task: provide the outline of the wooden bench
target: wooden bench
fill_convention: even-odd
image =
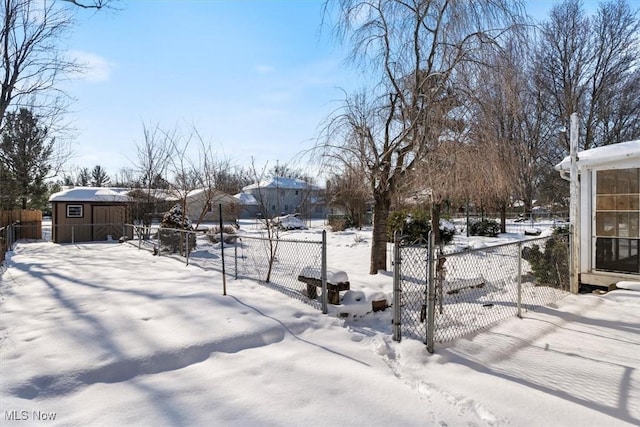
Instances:
[[[331,304],[336,305],[340,304],[340,291],[345,291],[350,289],[350,284],[346,272],[337,270],[327,270],[327,292],[328,302]],[[322,286],[321,273],[321,269],[314,267],[308,266],[303,268],[298,277],[298,280],[307,284],[307,296],[312,299],[317,298],[317,288]]]

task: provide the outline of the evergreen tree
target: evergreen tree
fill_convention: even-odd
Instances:
[[[78,174],[77,180],[76,181],[76,185],[85,187],[90,185],[91,179],[91,173],[90,173],[88,168],[82,168]]]
[[[103,169],[100,165],[96,165],[91,172],[91,178],[92,178],[91,182],[92,186],[97,187],[102,187],[110,185],[110,178],[107,174],[104,168]]]
[[[6,114],[4,126],[0,132],[0,158],[2,172],[3,194],[5,194],[6,181],[10,182],[14,199],[6,203],[23,209],[32,208],[42,208],[42,203],[48,190],[45,180],[51,168],[54,139],[49,137],[48,128],[39,125],[37,117],[29,110],[22,107],[19,111]]]

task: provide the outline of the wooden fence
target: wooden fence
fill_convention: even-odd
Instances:
[[[16,224],[16,240],[21,239],[33,239],[38,240],[42,239],[42,211],[38,210],[4,210],[0,212],[0,227],[5,227],[11,224]]]

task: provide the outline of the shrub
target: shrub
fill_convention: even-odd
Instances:
[[[224,225],[222,231],[222,236],[225,243],[232,243],[236,241],[237,235],[237,230],[234,226],[230,225]],[[213,243],[220,243],[220,226],[215,226],[208,230],[207,236],[209,240]]]
[[[559,288],[567,288],[569,281],[569,240],[564,227],[554,229],[554,232],[545,243],[543,248],[536,244],[529,248],[525,247],[522,252],[523,258],[529,262],[536,280],[538,284]]]
[[[158,231],[158,237],[162,248],[173,253],[179,252],[182,255],[186,255],[188,246],[189,252],[195,250],[196,246],[196,238],[195,233],[186,233],[179,230],[189,231],[193,231],[190,219],[183,214],[180,204],[176,204],[164,215]],[[184,238],[188,235],[188,240]]]
[[[328,218],[328,224],[331,228],[333,232],[343,231],[354,226],[354,224],[350,216],[346,215],[330,215]]]
[[[477,236],[496,237],[500,232],[500,225],[497,220],[489,219],[485,219],[471,223],[469,229],[470,235]]]
[[[429,231],[431,230],[431,220],[427,211],[420,209],[415,209],[411,211],[402,210],[392,212],[389,217],[387,224],[388,241],[392,243],[395,230],[398,231],[410,241],[416,241],[420,239],[427,239]],[[442,221],[440,224],[440,235],[442,244],[447,244],[451,242],[455,234],[455,228],[446,226]]]

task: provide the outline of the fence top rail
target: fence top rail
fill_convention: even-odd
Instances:
[[[527,244],[538,241],[543,241],[547,240],[552,237],[568,237],[568,234],[560,234],[554,236],[552,235],[539,237],[527,238],[521,240],[510,242],[489,246],[478,248],[471,248],[449,253],[443,253],[437,256],[440,257],[446,257],[462,255],[477,252],[492,250],[499,248],[515,245]]]
[[[316,241],[317,240],[306,240],[288,239],[272,238],[256,236],[245,235],[237,234],[238,239],[262,240],[264,241],[273,240],[279,242],[296,243],[320,244],[324,243],[320,240]]]

